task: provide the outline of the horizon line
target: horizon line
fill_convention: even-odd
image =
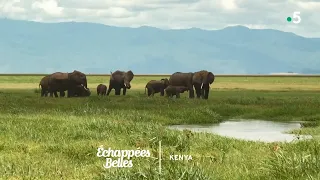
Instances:
[[[271,73],[269,74],[214,74],[214,76],[219,77],[320,77],[320,73],[318,74],[306,74],[288,73]],[[53,73],[0,73],[0,76],[45,76]],[[158,76],[156,77],[163,76],[170,76],[173,74],[135,74],[133,75],[139,77],[144,76]],[[109,76],[112,74],[96,73],[83,73],[87,76]]]

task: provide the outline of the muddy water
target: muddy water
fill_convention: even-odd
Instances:
[[[308,139],[312,136],[289,134],[285,133],[292,130],[301,128],[301,124],[298,122],[278,122],[259,120],[231,120],[229,121],[225,121],[219,124],[207,125],[177,125],[169,126],[170,129],[184,130],[185,129],[190,130],[196,132],[206,132],[228,137],[240,139],[245,140],[255,141],[270,142],[290,142],[294,140]]]

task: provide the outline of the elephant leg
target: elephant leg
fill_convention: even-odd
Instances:
[[[115,91],[115,95],[120,95],[121,93],[121,88],[116,88]]]
[[[180,98],[180,93],[178,91],[176,94],[176,98]]]
[[[210,88],[210,87],[211,86],[207,85],[203,88],[204,90],[204,94],[203,92],[204,97],[202,98],[207,99],[208,99]]]
[[[60,91],[60,97],[65,97],[65,92],[64,91]]]
[[[67,96],[68,98],[73,96],[74,94],[75,93],[71,90],[67,90]]]
[[[161,89],[160,92],[160,96],[164,96],[164,89]]]
[[[147,88],[148,97],[149,96],[153,93],[152,92],[151,88]]]
[[[127,88],[125,87],[123,87],[123,95],[126,95]]]
[[[113,87],[110,85],[109,84],[108,90],[106,95],[108,96],[110,93]]]
[[[50,97],[53,97],[53,91],[51,90],[48,91]]]
[[[192,87],[190,90],[189,88],[189,98],[194,98],[194,91]]]
[[[54,91],[54,95],[57,99],[58,96],[57,91]]]
[[[204,99],[208,99],[209,94],[209,90],[207,90],[206,92],[205,90]]]
[[[45,94],[45,92],[42,88],[41,90],[41,96],[42,98]]]
[[[154,96],[155,92],[155,91],[152,87],[151,91],[151,95]]]
[[[204,95],[206,91],[205,88],[202,88],[201,91],[201,98],[204,98]]]
[[[202,92],[201,85],[197,84],[194,85],[195,89],[197,98],[200,98],[202,93],[201,90]]]

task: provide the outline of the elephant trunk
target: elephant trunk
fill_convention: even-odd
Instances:
[[[124,86],[128,89],[132,88],[131,87],[130,83],[124,83]]]
[[[84,82],[83,84],[87,89],[87,79],[85,78],[83,82]]]

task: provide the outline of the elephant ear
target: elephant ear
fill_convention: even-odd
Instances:
[[[207,77],[206,75],[206,79],[205,77],[207,83],[212,84],[214,82],[215,78],[214,74],[212,72],[208,72]]]
[[[168,86],[169,85],[169,81],[166,77],[165,79],[163,79],[165,85]]]
[[[130,69],[129,71],[125,73],[125,77],[129,82],[133,79],[134,75],[132,71]]]

